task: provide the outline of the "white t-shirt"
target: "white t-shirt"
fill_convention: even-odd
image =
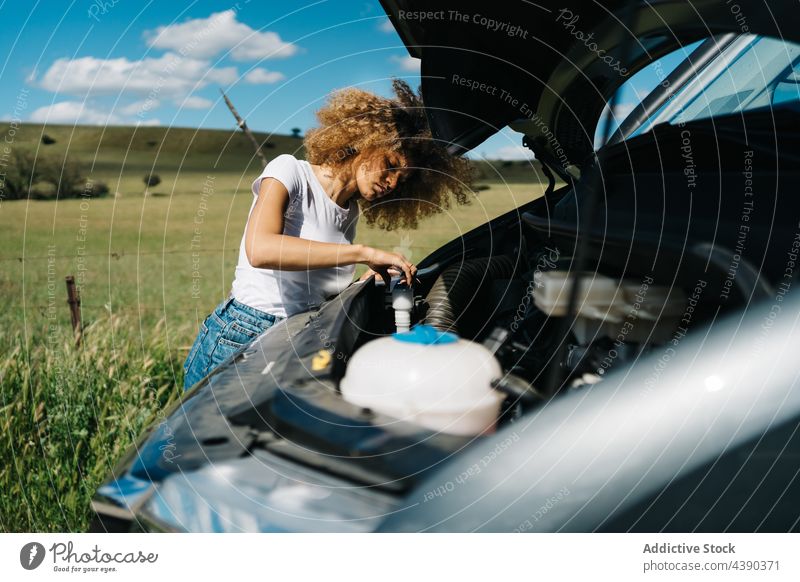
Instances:
[[[352,197],[347,208],[341,207],[326,194],[307,161],[298,159],[289,154],[282,154],[270,161],[261,174],[252,184],[253,200],[248,217],[252,214],[263,178],[270,177],[277,179],[285,186],[289,194],[289,201],[285,214],[283,234],[316,241],[346,244],[351,244],[354,238],[359,212],[357,201]],[[284,317],[309,310],[331,296],[340,293],[353,281],[355,265],[296,271],[289,271],[255,268],[250,264],[245,251],[245,239],[244,234],[240,245],[238,262],[232,287],[233,297],[240,302],[265,312]]]

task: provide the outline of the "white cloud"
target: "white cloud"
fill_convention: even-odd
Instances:
[[[284,58],[292,56],[298,52],[296,45],[283,42],[277,33],[269,32],[256,33],[256,34],[231,50],[231,57],[237,61],[253,61],[272,58]]]
[[[613,134],[632,111],[637,107],[638,103],[629,103],[619,103],[615,106],[613,115],[610,120],[609,136]],[[594,140],[594,148],[599,148],[603,145],[604,137],[604,133],[606,130],[606,118],[610,109],[610,104],[607,103],[602,112],[595,129]]]
[[[391,33],[395,33],[395,28],[394,26],[388,17],[387,17],[382,20],[378,26],[378,29],[382,32],[389,34]]]
[[[49,91],[83,96],[88,95],[116,94],[124,91],[149,96],[151,100],[160,97],[181,98],[213,82],[225,84],[234,82],[239,76],[236,67],[211,68],[208,61],[179,56],[173,53],[168,53],[160,57],[133,61],[126,58],[104,59],[85,57],[70,60],[66,58],[57,59],[35,85]]]
[[[44,123],[84,124],[91,125],[159,125],[162,123],[157,119],[144,120],[126,115],[121,115],[115,112],[101,109],[79,101],[64,101],[39,108],[31,113],[30,121]],[[120,109],[128,111],[135,103]]]
[[[636,104],[632,103],[626,103],[615,106],[614,114],[617,119],[621,121],[625,119],[636,107]]]
[[[394,56],[390,57],[390,61],[398,64],[403,71],[418,73],[420,72],[421,60],[413,57],[409,56],[399,57],[401,56]]]
[[[634,110],[638,103],[618,103],[614,109],[614,114],[612,120],[614,123],[618,124],[625,120],[626,117]],[[608,114],[611,105],[607,103],[603,110],[599,121],[602,121]]]
[[[190,96],[181,102],[180,101],[176,103],[180,107],[186,109],[206,109],[210,108],[214,104],[211,100],[198,96]]]
[[[55,123],[76,123],[79,121],[83,123],[94,124],[103,124],[113,120],[117,117],[108,112],[103,112],[89,108],[84,103],[75,101],[65,101],[47,106],[41,107],[32,112],[30,117],[30,121],[46,123],[48,122]]]
[[[237,60],[253,60],[291,56],[299,50],[297,46],[283,41],[274,32],[259,32],[238,21],[234,10],[226,10],[201,19],[194,19],[144,32],[150,47],[171,51],[159,56],[133,60],[124,57],[109,59],[91,57],[57,59],[41,74],[34,71],[26,79],[30,85],[58,94],[85,97],[127,94],[139,100],[118,106],[114,111],[83,104],[79,101],[65,100],[34,112],[39,120],[47,118],[64,122],[101,123],[134,123],[141,120],[143,113],[158,108],[163,100],[170,100],[181,107],[193,109],[208,109],[213,102],[192,94],[212,83],[227,85],[240,80],[236,66],[214,67],[209,59],[221,52],[230,50],[230,56]],[[245,81],[252,84],[276,83],[286,77],[281,73],[258,67],[246,75]]]
[[[278,82],[285,79],[285,75],[282,73],[274,71],[269,71],[263,68],[256,68],[245,75],[244,79],[247,83],[254,84],[269,84]]]
[[[154,30],[145,31],[144,36],[145,40],[150,47],[175,51],[184,55],[190,55],[197,58],[209,58],[229,50],[231,58],[238,61],[248,61],[272,58],[287,58],[297,53],[298,47],[291,43],[284,42],[276,32],[260,32],[237,20],[235,11],[231,9],[213,14],[207,18],[191,19],[181,23],[158,27]]]
[[[160,101],[156,99],[152,99],[150,100],[143,100],[135,101],[127,105],[118,106],[115,111],[123,115],[136,115],[140,112],[156,109],[160,106]]]
[[[206,81],[222,84],[227,84],[235,82],[240,77],[236,67],[222,67],[220,68],[212,68],[207,71],[206,78],[196,87],[200,88],[206,85]]]
[[[508,160],[513,161],[532,160],[534,157],[530,150],[520,145],[511,145],[507,146],[501,147],[487,154],[485,158],[493,160]]]

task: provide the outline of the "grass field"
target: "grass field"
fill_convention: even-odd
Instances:
[[[69,157],[83,162],[94,179],[105,181],[116,195],[96,200],[0,201],[0,294],[5,309],[0,313],[0,384],[3,388],[0,403],[0,531],[82,531],[88,523],[90,495],[136,436],[167,404],[181,395],[182,364],[200,321],[229,292],[240,241],[252,196],[249,185],[261,169],[244,137],[233,132],[186,129],[142,128],[98,128],[46,127],[30,125],[18,132],[16,146],[36,148],[43,131],[56,140],[42,155]],[[484,190],[478,192],[471,205],[455,208],[421,224],[418,230],[385,233],[359,226],[357,242],[403,253],[416,263],[446,241],[543,193],[532,167],[482,165]],[[74,275],[80,290],[85,331],[81,348],[73,346],[64,276]],[[287,136],[272,136],[268,158],[287,151],[295,154],[301,141]],[[163,182],[144,198],[142,176],[155,168]]]

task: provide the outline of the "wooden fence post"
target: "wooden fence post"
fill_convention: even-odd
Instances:
[[[244,119],[240,117],[240,116],[232,103],[225,93],[220,89],[226,104],[235,118],[238,126],[246,135],[252,143],[259,158],[264,166],[268,165],[268,161],[256,139],[248,127]]]
[[[75,283],[74,276],[69,275],[64,279],[66,280],[67,294],[67,302],[70,307],[72,327],[76,337],[76,345],[80,345],[82,333],[82,324],[80,306],[80,298]]]

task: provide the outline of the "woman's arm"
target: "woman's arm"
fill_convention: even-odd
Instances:
[[[399,267],[405,274],[409,285],[417,269],[405,257],[396,253],[390,253],[360,244],[343,244],[320,242],[283,234],[284,222],[284,215],[289,203],[289,194],[285,186],[278,180],[267,177],[261,181],[258,198],[247,225],[245,237],[245,252],[251,265],[256,268],[265,268],[292,271],[313,269],[364,263],[377,272],[384,273],[388,267]]]

